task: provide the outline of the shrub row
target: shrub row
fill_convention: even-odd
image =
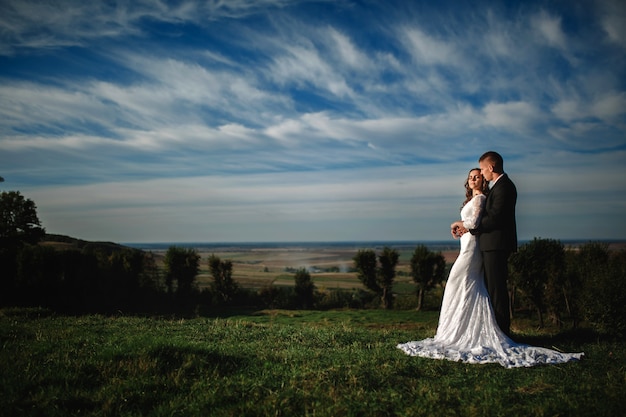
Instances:
[[[40,306],[67,313],[98,313],[189,314],[218,311],[231,307],[291,309],[374,308],[380,307],[380,299],[374,292],[362,289],[354,290],[317,290],[313,285],[307,272],[303,270],[295,271],[295,286],[284,287],[271,285],[256,291],[235,286],[214,285],[199,292],[192,284],[189,291],[172,291],[170,271],[163,271],[157,268],[152,253],[123,247],[86,245],[79,249],[61,250],[39,245],[24,245],[0,248],[0,306]],[[510,259],[510,288],[512,315],[524,310],[535,311],[542,323],[545,316],[558,326],[568,319],[576,326],[582,321],[586,321],[598,331],[620,337],[626,335],[626,250],[610,251],[607,244],[591,242],[578,247],[565,249],[559,240],[535,239],[521,247]],[[219,271],[223,282],[228,283],[232,263],[212,259],[212,275]],[[416,298],[396,297],[397,308],[414,308]],[[225,297],[225,287],[232,293]]]
[[[610,251],[606,243],[589,242],[576,248],[565,249],[559,240],[536,238],[521,247],[509,260],[510,274],[509,288],[512,300],[513,310],[527,308],[536,311],[542,326],[545,314],[556,326],[561,326],[565,317],[569,318],[575,328],[583,319],[601,332],[622,337],[626,336],[626,250]]]

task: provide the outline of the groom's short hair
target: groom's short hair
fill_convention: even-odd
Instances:
[[[494,151],[488,151],[483,154],[479,159],[479,163],[486,160],[490,163],[493,167],[494,172],[499,173],[504,173],[503,166],[503,160],[502,156],[498,153]]]

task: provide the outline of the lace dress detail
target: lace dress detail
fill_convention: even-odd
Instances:
[[[516,343],[502,332],[496,322],[484,281],[482,269],[482,258],[476,237],[466,232],[460,239],[460,253],[452,267],[445,288],[436,335],[432,338],[399,344],[396,346],[408,355],[480,364],[487,363],[497,363],[507,368],[534,366],[540,364],[556,364],[581,359],[584,353],[563,353],[549,349]],[[466,228],[473,229],[478,225],[486,197],[478,194],[461,209],[461,218]]]

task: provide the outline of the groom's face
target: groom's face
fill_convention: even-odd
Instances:
[[[486,181],[492,181],[493,179],[493,167],[489,161],[488,160],[484,160],[478,163],[481,170],[481,173]]]

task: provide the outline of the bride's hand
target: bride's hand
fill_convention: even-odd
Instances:
[[[458,221],[451,224],[451,233],[454,239],[460,238],[467,230],[463,225],[462,221]]]

